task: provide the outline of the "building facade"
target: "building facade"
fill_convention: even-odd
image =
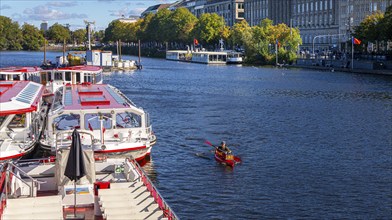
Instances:
[[[289,25],[290,23],[291,18],[292,14],[292,1],[294,0],[268,0],[269,16],[269,18],[273,21],[275,25],[277,24],[284,23]]]
[[[244,17],[250,26],[254,26],[260,24],[262,20],[268,17],[269,17],[269,12],[268,1],[270,0],[245,0],[244,3],[245,14]]]
[[[47,21],[43,21],[40,25],[40,30],[45,32],[46,31],[48,30],[48,22]]]
[[[263,18],[268,18],[274,21],[274,24],[283,23],[293,27],[299,28],[303,43],[302,48],[312,51],[314,46],[316,50],[329,49],[333,49],[346,50],[348,41],[350,40],[353,27],[359,25],[365,17],[377,11],[385,12],[387,7],[392,5],[392,0],[244,0],[245,14],[245,18],[250,26],[258,25]]]

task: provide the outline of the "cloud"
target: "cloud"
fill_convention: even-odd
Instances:
[[[47,21],[54,20],[64,20],[72,18],[78,18],[83,19],[88,17],[86,14],[68,13],[54,9],[51,8],[47,6],[38,6],[31,9],[25,9],[24,12],[26,19],[35,20],[49,20]]]
[[[50,2],[46,4],[47,6],[58,7],[73,7],[78,5],[78,3],[76,2]]]
[[[128,10],[129,10],[128,7],[123,8],[118,10],[109,10],[110,14],[110,16],[116,17],[120,17],[124,16],[127,17],[129,13]]]
[[[147,9],[143,8],[135,8],[129,11],[130,16],[131,15],[142,15],[140,14],[146,10]]]
[[[11,6],[4,4],[5,5],[0,5],[0,10],[11,9]]]

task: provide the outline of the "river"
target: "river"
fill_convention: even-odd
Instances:
[[[281,69],[246,66],[218,66],[184,63],[142,57],[142,71],[115,72],[105,75],[104,81],[117,87],[132,100],[151,114],[153,127],[158,140],[152,151],[152,159],[145,167],[161,193],[181,219],[392,219],[392,77],[297,69]],[[241,156],[243,163],[231,169],[215,162],[210,146],[204,144],[205,140],[217,144],[224,139],[234,153]],[[38,66],[44,56],[40,52],[0,52],[0,66],[21,65]],[[51,52],[47,55],[52,61],[57,53]],[[202,153],[207,157],[198,157],[195,153]]]

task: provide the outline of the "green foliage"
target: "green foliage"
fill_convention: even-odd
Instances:
[[[63,43],[65,39],[66,43],[67,42],[69,41],[71,37],[69,29],[57,23],[56,23],[50,27],[47,34],[49,39],[55,42],[56,43]]]
[[[275,62],[276,56],[275,50],[276,46],[276,40],[278,40],[279,44],[278,54],[280,63],[281,61],[291,62],[295,60],[298,47],[302,42],[298,29],[293,28],[293,29],[284,24],[273,25],[272,19],[264,19],[259,25],[250,27],[245,20],[236,24],[231,31],[231,40],[237,45],[245,48],[246,61],[251,63],[272,64]]]
[[[38,50],[43,46],[45,38],[44,40],[44,38],[41,31],[39,29],[32,25],[25,23],[22,27],[22,35],[23,37],[22,42],[22,46],[24,50]]]
[[[200,16],[199,20],[194,29],[194,36],[204,42],[208,44],[209,44],[220,41],[218,40],[223,37],[222,34],[224,30],[225,26],[224,18],[214,13],[213,14],[207,13],[205,13]]]
[[[381,29],[381,39],[385,41],[391,41],[392,39],[392,5],[387,8],[383,18],[380,22],[379,28],[380,27]]]
[[[377,12],[367,16],[360,24],[360,25],[354,28],[355,36],[365,43],[371,42],[375,42],[381,40],[382,36],[382,32],[381,23],[384,17],[384,14],[380,12]]]
[[[182,42],[183,43],[192,42],[193,37],[191,33],[195,26],[198,20],[188,9],[184,8],[178,8],[171,14],[169,22],[173,25],[172,26],[173,30],[172,41]]]
[[[0,49],[3,50],[21,50],[22,48],[21,42],[22,40],[22,33],[17,22],[13,22],[10,18],[4,16],[0,16]]]
[[[77,44],[81,44],[86,42],[87,40],[87,30],[85,29],[79,29],[72,32],[72,37],[73,41]]]

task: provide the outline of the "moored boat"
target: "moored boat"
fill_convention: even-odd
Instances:
[[[44,104],[42,100],[42,94],[45,88],[40,84],[27,81],[0,81],[0,161],[11,159],[15,159],[23,157],[34,149],[38,138],[41,134],[43,129],[47,111],[47,105]]]
[[[54,68],[42,70],[40,72],[40,83],[46,86],[44,97],[52,96],[55,91],[60,87],[65,86],[63,85],[69,84],[73,85],[86,83],[97,84],[102,84],[103,80],[103,69],[98,66],[92,66],[81,65],[77,66],[73,66]]]
[[[9,81],[26,80],[40,83],[40,71],[42,71],[42,69],[38,67],[24,67],[10,66],[12,67],[8,67],[0,68],[0,81]]]
[[[48,115],[48,119],[46,125],[46,130],[40,140],[40,146],[45,150],[50,151],[55,155],[56,149],[70,144],[70,133],[76,128],[85,133],[90,134],[94,137],[94,142],[91,146],[96,154],[104,154],[110,157],[127,156],[131,156],[139,161],[150,155],[151,149],[153,145],[156,141],[156,137],[153,133],[148,113],[141,108],[137,106],[115,87],[103,84],[91,84],[85,83],[78,85],[66,85],[60,88],[55,92],[54,101]]]
[[[106,159],[94,160],[94,153],[90,148],[82,151],[84,174],[76,180],[71,181],[68,175],[67,169],[72,150],[68,148],[59,148],[56,159],[48,158],[25,161],[20,160],[16,163],[6,162],[0,165],[0,218],[5,220],[12,219],[156,219],[175,220],[179,219],[137,162],[131,158],[121,159]]]

